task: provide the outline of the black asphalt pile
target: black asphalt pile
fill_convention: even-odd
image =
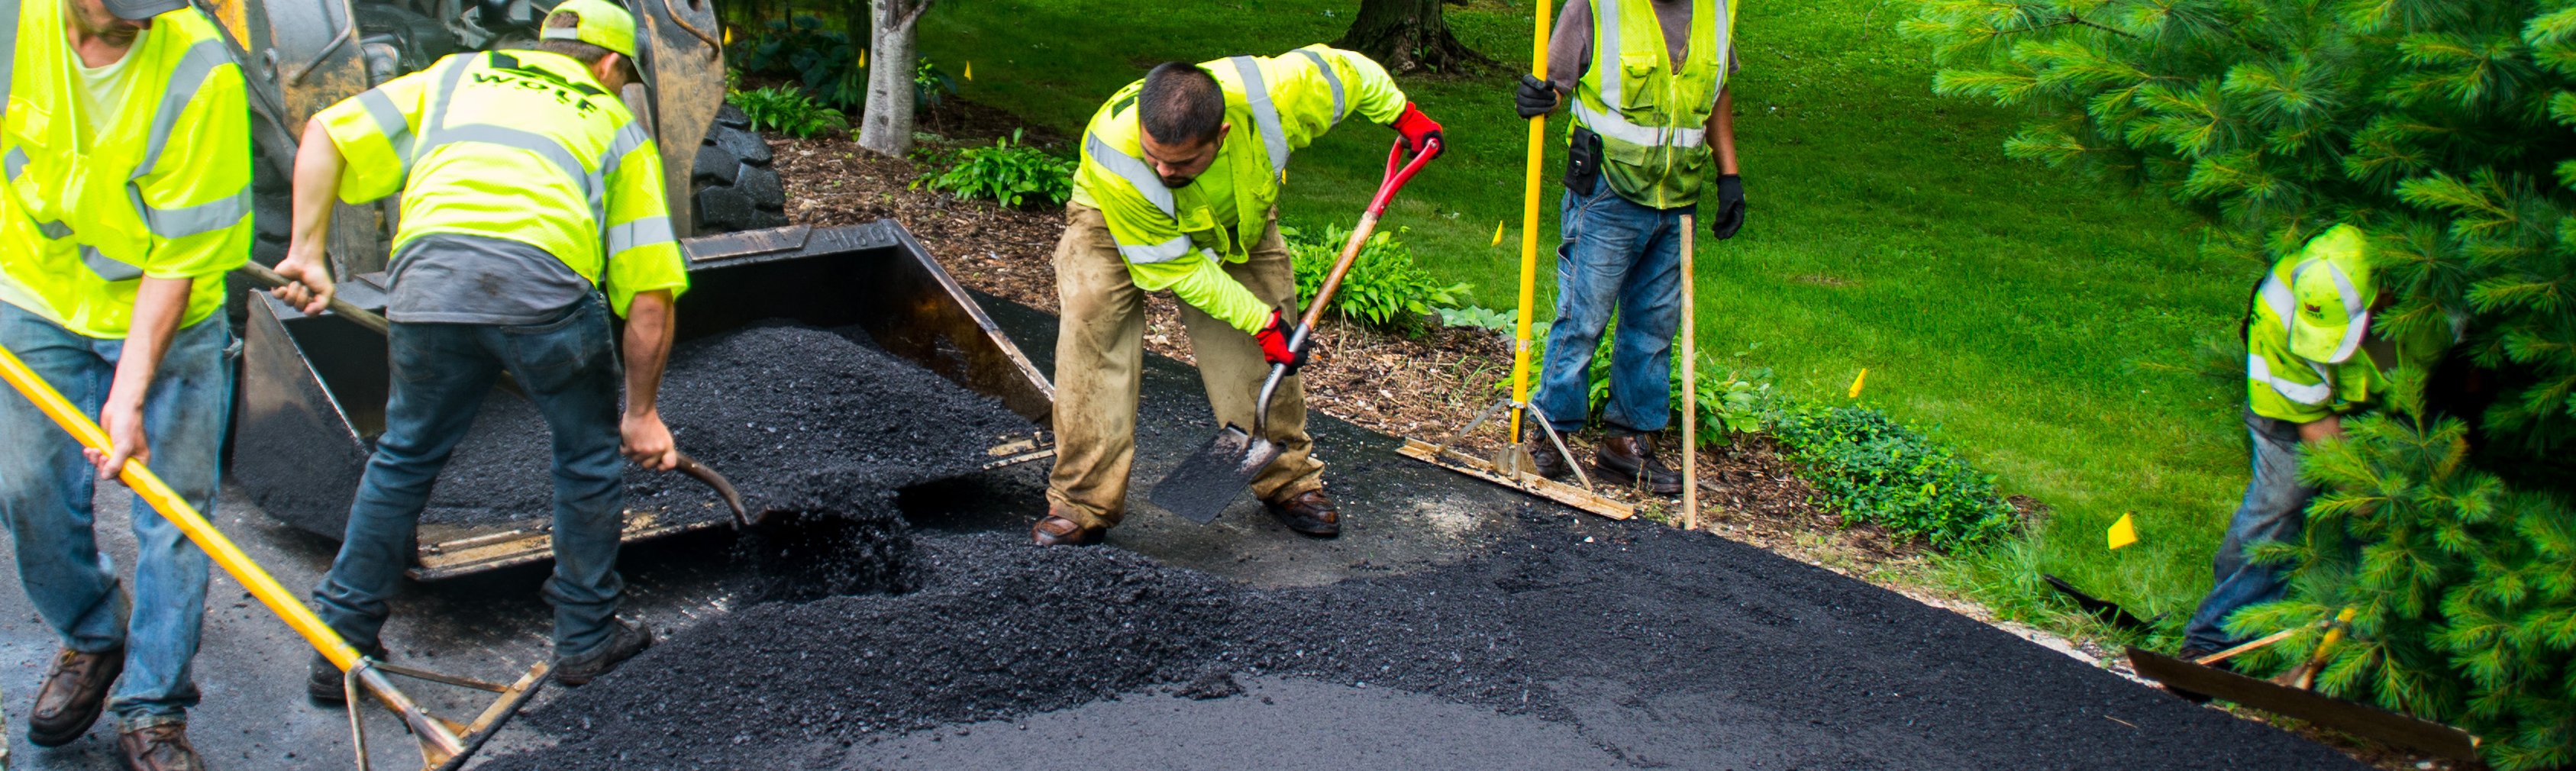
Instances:
[[[1030,549],[1015,535],[919,535],[918,592],[759,605],[693,627],[588,687],[565,694],[528,716],[533,727],[562,735],[557,746],[493,760],[492,769],[867,768],[870,744],[897,732],[1019,717],[1111,698],[1227,698],[1227,674],[1286,676],[1367,688],[1393,688],[1567,723],[1628,765],[1709,768],[2103,768],[2359,768],[2332,750],[2174,699],[1954,614],[1747,546],[1643,523],[1611,525],[1523,509],[1516,534],[1475,559],[1414,574],[1278,592],[1254,590],[1108,548]],[[1353,738],[1397,752],[1438,725],[1351,726]],[[959,757],[949,767],[977,767],[979,758]]]
[[[737,487],[751,511],[890,518],[897,489],[975,471],[987,460],[985,451],[1005,436],[1034,428],[996,401],[975,393],[879,348],[856,328],[829,330],[770,322],[684,343],[675,349],[659,395],[660,410],[682,450],[724,473]],[[534,407],[519,398],[496,395],[486,405],[440,479],[423,521],[446,524],[487,524],[545,519],[551,513],[550,435]],[[629,465],[626,475],[629,508],[661,508],[675,522],[729,516],[705,487],[679,474],[645,472]]]

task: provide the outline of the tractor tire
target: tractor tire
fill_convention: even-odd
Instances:
[[[696,231],[699,235],[780,227],[789,224],[784,212],[785,194],[768,145],[751,127],[749,117],[729,103],[722,107],[694,159],[691,186]]]

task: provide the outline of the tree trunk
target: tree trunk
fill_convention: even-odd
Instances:
[[[1442,14],[1443,0],[1362,0],[1355,21],[1335,46],[1367,54],[1394,74],[1429,73],[1465,73],[1498,63],[1462,44],[1449,32]]]
[[[890,157],[903,158],[912,147],[915,122],[914,68],[917,60],[916,35],[918,20],[934,0],[871,0],[875,11],[869,60],[867,96],[857,143],[864,149]]]

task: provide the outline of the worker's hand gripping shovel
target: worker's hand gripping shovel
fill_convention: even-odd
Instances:
[[[550,666],[538,663],[512,684],[495,683],[393,666],[364,656],[251,559],[139,460],[129,459],[120,471],[120,479],[206,553],[219,566],[347,675],[344,682],[359,770],[369,768],[360,712],[362,694],[371,694],[397,714],[418,741],[424,769],[456,769],[538,689]],[[84,446],[108,453],[112,444],[104,430],[10,352],[0,348],[0,376]],[[495,692],[500,696],[468,725],[432,716],[391,683],[388,674]]]
[[[1254,424],[1250,432],[1230,424],[1156,484],[1148,498],[1155,504],[1200,524],[1212,523],[1267,465],[1277,458],[1282,448],[1265,434],[1270,402],[1286,373],[1286,365],[1274,364],[1259,391],[1254,410]],[[1301,356],[1311,344],[1312,331],[1394,195],[1444,147],[1437,138],[1425,141],[1422,151],[1406,162],[1402,142],[1390,150],[1384,179],[1289,338],[1288,348]]]
[[[759,523],[747,514],[737,491],[723,475],[684,453],[680,453],[674,470],[699,481],[715,491],[732,513],[735,530],[740,530]],[[381,334],[390,335],[390,325],[383,316],[363,309],[335,295],[327,303],[327,310],[360,326]],[[245,262],[237,271],[270,288],[286,287],[292,280],[257,262]],[[505,371],[501,376],[505,387],[518,389],[515,383]]]

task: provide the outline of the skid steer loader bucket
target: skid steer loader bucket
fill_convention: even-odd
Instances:
[[[1041,427],[1052,412],[1052,387],[986,313],[899,224],[886,221],[834,228],[793,227],[685,239],[692,287],[679,299],[679,340],[706,337],[766,319],[787,319],[820,327],[859,326],[882,348],[1000,404]],[[382,431],[389,385],[388,348],[383,335],[332,314],[311,317],[258,293],[247,324],[232,449],[232,472],[261,508],[283,523],[336,540],[343,534],[349,507],[374,440]],[[540,518],[496,524],[422,524],[417,532],[416,580],[433,580],[547,559],[552,554],[547,520]],[[622,539],[632,542],[732,524],[713,495],[681,503],[628,509]],[[996,437],[989,469],[1052,456],[1048,435]],[[341,296],[361,308],[378,311],[385,305],[381,274],[342,281]],[[497,385],[486,402],[524,398]]]

